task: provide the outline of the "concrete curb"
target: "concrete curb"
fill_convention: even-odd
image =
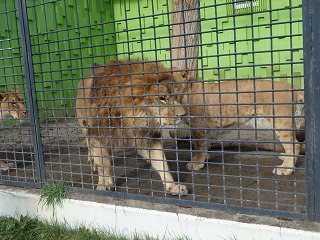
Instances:
[[[90,228],[96,228],[111,229],[130,237],[135,233],[142,234],[147,234],[152,237],[158,237],[161,239],[172,239],[178,236],[186,236],[191,239],[226,239],[247,240],[251,239],[258,240],[282,239],[299,240],[320,240],[320,232],[314,232],[257,224],[240,223],[235,221],[207,218],[178,213],[173,213],[129,207],[71,199],[66,199],[61,207],[57,207],[54,214],[54,219],[52,210],[38,204],[39,199],[39,195],[33,194],[23,190],[5,189],[0,191],[0,215],[9,216],[29,215],[29,216],[47,220],[56,220],[59,222],[66,222],[72,227],[83,225]]]

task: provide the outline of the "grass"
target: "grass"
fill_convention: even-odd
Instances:
[[[90,229],[84,226],[80,226],[76,228],[71,228],[68,223],[60,224],[53,220],[56,206],[62,205],[63,201],[68,195],[67,186],[62,182],[55,182],[51,181],[45,183],[40,196],[39,203],[48,208],[52,208],[53,217],[51,222],[43,221],[36,218],[31,218],[27,216],[21,216],[17,219],[12,217],[4,217],[0,216],[0,240],[78,240],[124,240],[128,239],[137,240],[165,240],[169,239],[180,240],[187,240],[187,237],[183,237],[167,238],[169,237],[155,238],[151,237],[146,234],[140,235],[142,234],[133,233],[129,239],[123,234],[119,234],[112,230]]]
[[[39,203],[41,203],[48,207],[52,207],[53,209],[58,205],[62,205],[62,202],[68,195],[67,189],[64,183],[62,182],[46,182],[42,190],[42,193],[39,200]]]
[[[0,217],[0,239],[3,240],[71,240],[128,240],[124,235],[118,234],[113,231],[106,231],[93,229],[89,229],[83,226],[73,229],[66,224],[63,225],[56,223],[51,224],[47,222],[41,221],[35,218],[31,218],[26,216],[20,216],[18,220],[14,218],[10,217]],[[137,240],[150,240],[169,239],[167,238],[155,238],[149,237],[146,233],[145,235],[137,234],[133,234],[130,239]],[[187,240],[188,238],[184,237],[180,238],[172,238],[178,240]]]
[[[11,217],[0,217],[0,239],[3,240],[55,240],[59,239],[64,240],[116,240],[125,240],[126,238],[115,234],[87,228],[82,226],[75,229],[70,228],[66,225],[59,225],[58,223],[50,224],[48,222],[44,222],[34,218],[30,218],[25,216],[20,216],[19,221]]]

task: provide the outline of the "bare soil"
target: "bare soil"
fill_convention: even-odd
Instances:
[[[191,172],[186,170],[185,165],[192,159],[192,140],[175,141],[164,134],[163,144],[170,167],[176,180],[188,186],[190,195],[181,197],[182,199],[226,205],[279,210],[302,213],[306,212],[306,183],[304,154],[300,156],[294,173],[289,176],[275,176],[271,170],[282,162],[277,157],[282,151],[281,145],[274,139],[273,132],[266,130],[257,132],[249,129],[222,132],[218,139],[211,142],[210,158],[205,168],[199,171]],[[77,188],[94,189],[97,183],[98,177],[87,157],[87,148],[83,137],[74,119],[57,122],[41,122],[41,129],[43,156],[45,163],[45,171],[47,179],[61,180],[70,186]],[[148,162],[140,158],[134,149],[114,149],[114,166],[113,171],[116,184],[115,191],[144,195],[148,195],[171,198],[179,198],[166,193],[158,175],[150,166]],[[20,127],[6,127],[1,130],[2,142],[0,146],[0,160],[16,164],[10,171],[2,171],[0,177],[0,183],[17,182],[37,182],[35,155],[30,126],[24,123]]]

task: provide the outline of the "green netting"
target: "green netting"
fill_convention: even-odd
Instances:
[[[281,77],[281,81],[291,82],[291,76],[294,76],[294,83],[299,87],[303,87],[303,68],[302,59],[303,55],[302,48],[303,41],[302,36],[302,22],[301,1],[272,1],[272,7],[269,1],[258,1],[260,7],[253,8],[252,14],[242,14],[248,11],[234,13],[240,15],[230,15],[230,9],[234,5],[222,0],[213,1],[208,1],[200,1],[201,29],[201,44],[199,66],[204,71],[199,71],[199,76],[207,80],[261,77]],[[169,37],[171,15],[166,13],[171,10],[171,1],[160,0],[156,1],[143,1],[139,4],[134,0],[115,1],[113,6],[116,23],[117,39],[117,52],[122,58],[135,57],[140,57],[152,59],[170,60],[170,41]]]
[[[41,117],[48,118],[54,116],[65,115],[70,116],[74,114],[74,103],[73,99],[76,93],[76,86],[79,79],[88,74],[88,68],[93,62],[102,63],[113,58],[136,58],[164,60],[170,61],[170,41],[171,1],[163,0],[153,0],[139,1],[135,0],[65,1],[34,0],[28,2],[28,15],[36,86]],[[199,77],[208,80],[260,77],[281,77],[280,81],[294,81],[295,85],[303,87],[302,15],[301,8],[301,0],[266,1],[258,0],[259,5],[248,12],[248,9],[234,9],[235,4],[223,0],[209,1],[201,1],[201,46],[199,52]],[[15,1],[2,1],[0,5],[0,21],[3,25],[0,29],[0,75],[3,80],[0,84],[9,83],[24,83],[18,15],[15,11]]]

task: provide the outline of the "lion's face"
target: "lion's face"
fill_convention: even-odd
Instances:
[[[18,87],[15,87],[14,89],[8,92],[1,92],[0,95],[0,101],[1,107],[0,109],[1,113],[1,117],[3,118],[11,115],[13,118],[17,119],[21,119],[25,117],[26,117],[27,113],[25,105],[23,98],[19,95],[19,91]]]
[[[179,124],[183,120],[182,117],[187,113],[183,107],[180,102],[178,97],[173,94],[171,90],[172,86],[164,85],[155,85],[149,88],[149,93],[145,96],[146,110],[146,117],[151,117],[155,124],[162,127]]]

